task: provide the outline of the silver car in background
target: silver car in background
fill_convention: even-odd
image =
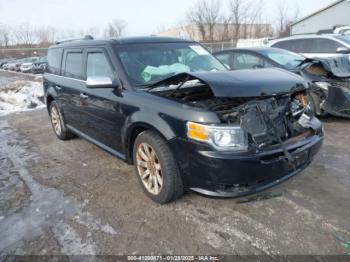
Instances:
[[[273,40],[269,44],[270,47],[279,48],[301,54],[306,57],[311,58],[321,58],[338,57],[346,55],[350,57],[350,35],[334,34],[308,34],[306,35],[299,35]]]

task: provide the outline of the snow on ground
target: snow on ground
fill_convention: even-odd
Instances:
[[[6,114],[19,111],[24,111],[44,106],[42,82],[37,81],[23,80],[16,80],[0,86],[0,115]]]

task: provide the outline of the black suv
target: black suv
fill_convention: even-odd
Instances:
[[[58,43],[49,49],[47,71],[44,76],[44,87],[46,102],[54,131],[58,138],[65,140],[77,135],[84,138],[129,163],[135,165],[137,176],[146,194],[157,203],[165,203],[180,197],[186,189],[210,196],[221,197],[234,197],[261,191],[284,181],[302,171],[311,161],[320,148],[323,140],[322,125],[309,109],[307,98],[307,84],[303,78],[281,69],[246,70],[231,72],[198,43],[192,41],[171,38],[153,37],[95,40],[88,38]]]

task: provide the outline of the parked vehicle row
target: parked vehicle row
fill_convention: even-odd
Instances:
[[[44,73],[46,69],[47,65],[47,61],[46,57],[26,57],[28,58],[14,59],[6,59],[0,60],[0,68],[4,70],[8,70],[13,71],[27,73]]]

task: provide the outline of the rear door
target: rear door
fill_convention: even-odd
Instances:
[[[83,78],[83,67],[84,63],[83,58],[83,49],[79,48],[74,49],[65,49],[62,64],[62,78],[61,84],[59,87],[61,95],[60,98],[64,106],[63,110],[64,110],[66,124],[79,130],[82,130],[83,115],[80,109],[79,102],[80,104],[80,94],[84,92],[86,84]]]
[[[121,137],[121,129],[125,120],[122,108],[123,97],[122,99],[121,89],[113,88],[86,88],[85,86],[83,97],[81,97],[80,108],[86,115],[84,123],[84,132],[99,143],[115,151],[113,153],[122,157],[122,154],[118,154],[122,152]],[[84,78],[85,80],[90,77],[108,77],[115,82],[119,82],[115,68],[110,58],[112,54],[106,49],[101,47],[99,48],[87,48],[85,51],[86,63],[84,73]]]

